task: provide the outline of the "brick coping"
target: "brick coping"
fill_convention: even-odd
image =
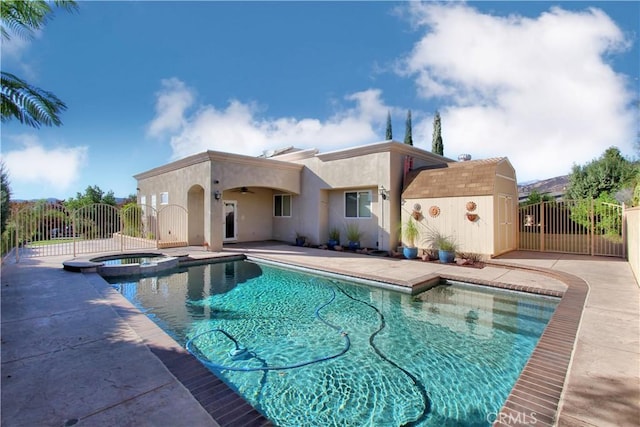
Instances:
[[[542,426],[554,426],[557,420],[559,405],[567,379],[567,375],[571,362],[584,307],[589,291],[588,283],[575,275],[541,267],[531,267],[502,262],[491,262],[498,267],[532,271],[558,279],[568,286],[531,355],[500,411],[495,418],[494,427],[541,425]]]

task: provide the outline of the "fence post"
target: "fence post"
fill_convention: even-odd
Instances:
[[[78,208],[71,213],[72,222],[71,220],[72,225],[71,234],[72,232],[73,249],[73,253],[74,259],[77,255],[76,254],[76,247],[77,233],[76,214],[78,210]]]
[[[540,202],[540,251],[543,252],[545,251],[545,238],[544,240],[545,234],[545,206],[546,202]]]
[[[595,254],[595,222],[594,207],[595,205],[593,197],[590,202],[590,218],[591,222],[590,233],[590,253],[593,257]]]
[[[622,253],[623,259],[627,259],[626,251],[627,247],[627,243],[626,220],[626,206],[624,202],[623,201],[621,208],[621,219],[622,225],[621,223],[622,245]]]
[[[118,232],[119,230],[120,248],[120,252],[124,252],[124,233],[125,223],[124,216],[126,213],[124,208],[120,208],[119,212],[120,226]]]
[[[15,235],[15,255],[16,263],[20,262],[19,261],[19,230],[20,232],[19,222],[16,221],[16,227],[15,225],[16,230]]]

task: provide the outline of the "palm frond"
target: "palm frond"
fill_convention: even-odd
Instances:
[[[25,124],[37,128],[41,125],[52,126],[60,126],[62,123],[58,115],[67,108],[65,104],[52,93],[41,89],[31,85],[12,74],[5,72],[1,72],[0,82],[1,82],[0,88],[1,102],[0,107],[2,123],[14,118]]]
[[[2,25],[2,36],[8,39],[10,38],[10,32],[18,35],[24,38],[29,38],[33,36],[34,32],[42,27],[47,22],[47,17],[51,12],[51,7],[46,1],[31,1],[7,0],[0,3],[0,14]]]
[[[50,2],[43,0],[2,0],[0,3],[0,27],[2,38],[6,39],[10,39],[10,33],[16,34],[21,37],[27,39],[33,37],[34,33],[45,25],[53,15],[53,10]],[[58,7],[70,12],[77,10],[78,7],[76,2],[72,0],[57,0],[53,3]]]

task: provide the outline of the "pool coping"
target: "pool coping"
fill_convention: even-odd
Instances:
[[[434,286],[442,280],[455,280],[484,286],[562,298],[500,411],[495,414],[487,414],[495,419],[493,426],[538,425],[554,425],[557,415],[573,353],[583,309],[589,289],[585,280],[571,274],[540,267],[531,267],[503,262],[488,262],[487,265],[504,269],[529,271],[555,278],[567,285],[567,290],[561,291],[466,277],[440,272],[417,277],[410,281],[395,281],[371,274],[356,274],[336,268],[301,263],[283,262],[274,256],[248,255],[238,253],[186,261],[183,266],[251,258],[273,262],[286,266],[297,266],[320,272],[344,275],[349,277],[386,283],[409,289],[409,293],[418,293]],[[130,325],[145,341],[151,352],[158,357],[167,368],[189,391],[220,426],[268,426],[273,424],[175,341],[163,332],[179,349],[173,348],[169,351],[150,340],[148,331],[137,329],[135,324]],[[157,339],[157,331],[153,334]]]
[[[557,420],[559,406],[565,390],[584,308],[589,292],[589,287],[586,281],[581,278],[571,274],[541,267],[531,267],[504,262],[491,262],[490,265],[500,267],[534,272],[556,278],[568,285],[556,309],[501,409],[495,416],[494,427],[525,425],[543,425],[554,426]]]
[[[103,295],[107,296],[113,309],[140,338],[152,354],[156,356],[170,373],[181,383],[211,417],[215,423],[222,427],[256,427],[273,426],[272,422],[250,404],[238,393],[207,368],[193,355],[184,348],[178,342],[116,290],[97,271],[85,270],[83,273]],[[193,259],[182,256],[180,266],[186,266],[227,262],[247,258],[236,254],[219,254],[214,257]]]

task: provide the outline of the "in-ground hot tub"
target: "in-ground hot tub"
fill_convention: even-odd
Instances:
[[[178,264],[178,257],[169,257],[163,254],[157,253],[129,253],[122,254],[103,256],[90,259],[91,262],[101,263],[97,268],[97,272],[101,275],[106,277],[132,275],[148,274],[166,270],[176,267]]]
[[[63,265],[66,270],[84,272],[94,271],[106,277],[153,274],[176,267],[179,262],[179,257],[170,257],[160,253],[122,253],[100,256],[87,259],[76,259],[64,262]]]

